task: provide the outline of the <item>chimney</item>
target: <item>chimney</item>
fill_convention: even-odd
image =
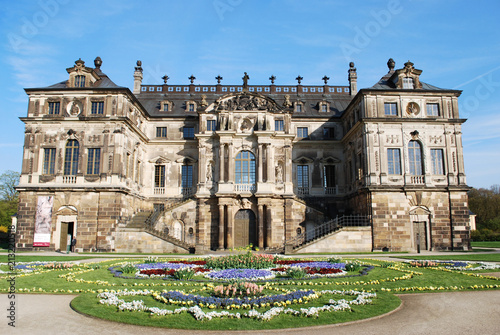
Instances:
[[[134,78],[134,82],[133,93],[136,94],[140,94],[142,81],[143,77],[143,71],[142,66],[141,68],[142,63],[139,59],[137,62],[137,66],[135,67]]]
[[[350,88],[350,95],[356,95],[357,91],[357,74],[356,69],[353,62],[350,62],[349,64],[348,77]]]

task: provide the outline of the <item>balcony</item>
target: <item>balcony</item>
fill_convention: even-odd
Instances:
[[[181,189],[181,192],[184,197],[188,197],[192,196],[195,192],[195,191],[193,187],[185,187]]]
[[[77,176],[73,175],[64,175],[62,179],[63,183],[68,184],[75,184],[77,180]]]
[[[309,187],[297,187],[297,195],[301,196],[308,195],[309,195],[310,191],[309,193]]]
[[[157,195],[161,195],[165,194],[165,187],[154,187],[154,194]]]
[[[339,194],[339,191],[338,186],[334,186],[336,187],[325,187],[325,195],[335,195]]]
[[[235,184],[234,187],[234,191],[237,192],[244,192],[255,193],[256,189],[256,184]]]
[[[413,175],[411,176],[410,177],[410,182],[411,184],[420,185],[424,185],[425,183],[425,176],[423,175]]]

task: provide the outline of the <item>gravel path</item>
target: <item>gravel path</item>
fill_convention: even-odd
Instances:
[[[143,335],[174,334],[178,335],[215,334],[279,334],[288,335],[303,334],[314,335],[333,334],[337,335],[370,334],[398,335],[405,334],[448,334],[487,335],[500,334],[500,290],[490,291],[412,294],[400,295],[403,303],[399,309],[387,315],[368,320],[339,325],[312,327],[308,328],[250,332],[246,331],[237,332],[219,331],[204,332],[187,330],[161,329],[120,324],[88,317],[78,314],[69,307],[70,301],[76,296],[64,295],[44,295],[16,294],[16,325],[15,329],[7,325],[7,310],[10,301],[5,293],[0,296],[0,334],[61,334],[82,335],[95,334],[118,335],[139,334]]]

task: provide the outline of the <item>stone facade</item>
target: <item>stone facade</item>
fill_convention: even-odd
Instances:
[[[142,85],[142,66],[139,61],[135,69],[133,91],[116,85],[101,70],[102,60],[97,57],[93,69],[80,60],[67,70],[70,79],[48,87],[27,89],[29,100],[27,116],[20,119],[25,123],[25,139],[19,203],[17,247],[21,249],[64,249],[68,236],[77,238],[77,250],[135,251],[142,252],[180,252],[194,249],[197,253],[241,247],[250,244],[266,249],[279,250],[300,237],[322,232],[316,247],[309,245],[295,250],[349,251],[439,249],[467,249],[469,245],[468,211],[460,125],[465,121],[459,118],[457,101],[460,91],[437,88],[420,81],[420,72],[408,61],[402,69],[394,70],[394,62],[388,62],[389,71],[374,87],[357,90],[357,73],[353,63],[348,68],[348,86],[330,86],[325,75],[324,85],[311,86],[297,85],[269,85],[249,85],[249,76],[245,73],[242,85],[222,85],[219,75],[217,85],[195,85],[193,76],[189,85],[171,85],[165,75],[163,85]],[[366,221],[342,227],[333,235],[321,229],[329,220],[362,214]],[[40,214],[40,200],[50,203],[50,214]],[[44,223],[51,232],[37,230]]]

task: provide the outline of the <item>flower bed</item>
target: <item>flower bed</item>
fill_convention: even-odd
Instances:
[[[275,276],[270,270],[252,269],[240,269],[226,269],[218,271],[213,271],[206,274],[205,277],[214,280],[240,280],[261,281],[274,278]]]

